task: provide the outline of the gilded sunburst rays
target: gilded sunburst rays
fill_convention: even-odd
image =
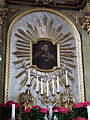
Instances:
[[[38,18],[36,21],[37,22],[37,26],[32,24],[28,22],[26,23],[27,27],[27,29],[26,30],[20,29],[17,30],[17,34],[16,32],[15,35],[17,38],[16,45],[16,49],[17,49],[13,54],[17,57],[17,61],[12,62],[17,66],[18,71],[21,70],[17,76],[15,77],[17,78],[21,77],[24,73],[25,75],[25,77],[23,81],[22,80],[20,89],[25,86],[28,80],[28,78],[27,74],[25,74],[26,70],[22,69],[23,68],[22,64],[25,59],[27,68],[28,71],[31,68],[31,71],[35,70],[32,68],[30,66],[30,42],[34,42],[38,40],[40,38],[47,38],[51,39],[53,43],[57,45],[59,42],[60,44],[60,69],[58,70],[56,70],[59,75],[62,70],[64,73],[64,64],[68,65],[67,66],[68,74],[68,78],[71,80],[73,80],[73,76],[71,75],[72,71],[72,67],[73,69],[77,66],[74,65],[74,57],[77,57],[74,54],[75,47],[72,44],[73,39],[74,41],[74,37],[73,37],[71,32],[65,33],[62,32],[63,26],[61,23],[56,29],[54,25],[53,27],[54,22],[51,18],[51,20],[48,20],[48,17],[44,14],[44,15],[42,20]],[[62,79],[59,81],[61,86],[63,83],[65,86],[65,75],[61,75],[60,78]],[[36,82],[34,85],[34,90],[36,87]],[[46,73],[49,74],[54,74],[53,72],[51,73]],[[50,87],[49,89],[52,91],[51,86]],[[34,82],[29,83],[31,84]],[[49,83],[51,84],[51,82]],[[32,80],[33,82],[33,79]]]

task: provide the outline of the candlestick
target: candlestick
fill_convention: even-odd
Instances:
[[[88,120],[90,120],[90,106],[87,106],[88,116]]]
[[[59,85],[59,76],[57,76],[57,92],[59,93],[60,92]]]
[[[47,82],[47,98],[49,95],[49,88],[48,79]]]
[[[52,86],[53,90],[52,94],[54,95],[55,94],[54,87],[54,79],[52,79]]]
[[[39,85],[38,74],[37,76],[37,87],[36,91],[39,91]]]
[[[15,120],[15,104],[12,104],[12,120]]]
[[[43,78],[41,78],[41,96],[43,93]]]
[[[68,85],[68,80],[67,69],[66,72],[66,85]]]

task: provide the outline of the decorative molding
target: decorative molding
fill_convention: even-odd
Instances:
[[[5,0],[0,0],[0,5],[4,5],[5,4]]]
[[[54,7],[58,8],[57,7],[59,8],[70,9],[79,9],[84,7],[86,3],[86,0],[76,0],[78,1],[74,0],[21,0],[23,1],[19,0],[6,0],[7,4],[15,4],[28,5],[42,6],[45,5],[43,6]]]
[[[35,3],[42,2],[44,4],[50,5],[48,4],[53,3],[55,5],[59,2],[56,0],[34,0],[37,2]]]
[[[79,17],[80,23],[82,26],[82,28],[86,30],[89,35],[90,35],[90,2],[86,4],[88,5],[86,7],[88,8],[85,8],[83,12],[84,14],[84,16],[80,18]]]
[[[7,8],[0,8],[0,25],[2,25],[7,17],[6,16]]]
[[[72,19],[76,21],[74,22],[77,22],[77,14],[73,12],[68,12],[70,13],[67,12],[68,15],[71,16]]]

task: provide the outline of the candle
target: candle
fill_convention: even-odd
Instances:
[[[15,104],[12,104],[12,120],[15,120]]]
[[[41,77],[41,94],[43,94],[43,79]]]
[[[38,74],[37,76],[37,87],[36,91],[39,91],[39,85]]]
[[[47,82],[47,98],[49,95],[49,88],[48,79]]]
[[[54,88],[54,79],[52,79],[52,87],[53,89],[52,94],[55,94],[54,91],[55,93]]]
[[[67,69],[66,72],[66,85],[68,85],[68,80]]]
[[[87,106],[88,116],[88,120],[90,120],[90,106]]]
[[[61,92],[59,90],[59,76],[57,76],[57,92]]]
[[[30,70],[29,68],[28,77],[28,84],[30,84]]]

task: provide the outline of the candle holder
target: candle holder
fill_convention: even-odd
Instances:
[[[66,87],[65,85],[66,89],[64,93],[60,93],[59,97],[59,101],[62,101],[58,104],[61,104],[58,106],[67,107],[70,111],[72,108],[76,103],[76,101],[72,94],[71,95],[70,89],[70,85],[66,85]]]

